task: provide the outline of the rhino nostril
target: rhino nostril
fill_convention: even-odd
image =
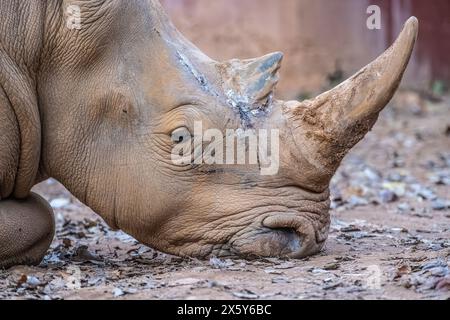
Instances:
[[[283,254],[289,254],[297,252],[302,249],[303,237],[297,233],[296,229],[288,227],[280,227],[278,228],[268,228],[272,233],[273,241],[277,243],[280,247]]]
[[[292,258],[302,258],[317,252],[320,249],[315,240],[315,231],[312,223],[297,214],[289,214],[281,213],[279,214],[273,214],[265,218],[262,222],[262,226],[270,231],[273,245],[271,246],[274,248],[278,247],[280,255],[286,255]]]

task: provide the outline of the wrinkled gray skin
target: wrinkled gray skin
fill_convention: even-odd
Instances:
[[[170,22],[157,1],[76,0],[0,0],[0,49],[0,266],[6,267],[21,263],[40,263],[54,235],[53,213],[44,200],[29,191],[33,185],[49,177],[57,179],[74,195],[100,215],[113,229],[121,229],[151,247],[180,256],[276,256],[300,258],[319,252],[325,243],[329,227],[329,182],[346,153],[371,129],[379,113],[391,98],[398,86],[409,59],[417,33],[417,19],[411,18],[393,47],[373,63],[343,84],[311,101],[283,102],[272,99],[283,54],[276,53],[257,59],[219,63],[207,57],[180,35]],[[203,129],[280,129],[280,170],[276,176],[261,176],[258,165],[194,165],[176,166],[171,160],[171,152],[176,144],[171,137],[174,130],[192,134],[195,121],[203,121]],[[82,17],[82,30],[67,29],[67,5],[80,5]]]

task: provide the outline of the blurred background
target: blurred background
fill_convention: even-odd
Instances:
[[[286,54],[277,96],[284,98],[306,98],[332,86],[351,75],[380,54],[393,42],[407,19],[414,14],[420,20],[420,35],[413,59],[402,85],[407,88],[421,91],[428,94],[441,95],[447,90],[450,77],[450,0],[293,0],[161,0],[176,26],[192,41],[211,57],[218,60],[226,60],[232,58],[249,58],[259,56],[274,51],[282,51]],[[365,24],[369,16],[366,11],[370,5],[377,5],[381,8],[382,26],[381,30],[369,30]]]

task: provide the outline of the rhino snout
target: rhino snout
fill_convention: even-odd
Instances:
[[[260,225],[251,236],[247,236],[233,243],[234,248],[238,251],[239,255],[267,257],[293,258],[297,259],[306,257],[317,253],[321,251],[324,245],[328,232],[328,226],[317,231],[317,226],[311,221],[296,214],[276,214],[276,213],[262,220]]]

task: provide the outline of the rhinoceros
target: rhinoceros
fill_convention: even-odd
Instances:
[[[205,258],[213,256],[270,257],[301,258],[321,252],[330,228],[330,181],[344,157],[373,127],[379,114],[396,92],[410,58],[418,32],[418,20],[413,17],[408,20],[396,42],[377,59],[337,87],[310,100],[286,102],[273,98],[283,54],[278,52],[254,59],[219,62],[209,58],[180,34],[156,0],[127,1],[113,0],[0,0],[0,43],[0,267],[22,264],[37,264],[42,260],[55,234],[54,216],[50,205],[30,188],[50,177],[59,181],[77,198],[102,217],[112,229],[122,230],[148,246],[173,255]],[[202,122],[203,129],[234,130],[277,130],[279,139],[278,171],[270,175],[261,174],[261,163],[239,164],[174,163],[172,150],[193,135],[194,122]],[[74,12],[78,12],[79,26],[71,24]]]

